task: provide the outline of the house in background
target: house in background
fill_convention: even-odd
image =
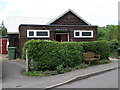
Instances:
[[[63,14],[56,19],[52,21],[48,24],[39,25],[34,23],[35,24],[31,24],[27,23],[28,24],[21,23],[21,25],[19,25],[19,33],[17,34],[10,34],[8,35],[10,40],[10,46],[15,46],[17,47],[18,55],[21,56],[22,54],[22,49],[25,42],[29,40],[49,40],[63,42],[69,42],[74,41],[78,42],[85,41],[96,41],[98,37],[97,31],[97,27],[96,25],[92,25],[90,24],[78,15],[73,11],[71,10],[69,10]],[[14,39],[12,38],[15,37]]]

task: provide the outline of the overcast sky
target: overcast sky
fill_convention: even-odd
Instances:
[[[69,9],[71,9],[84,19],[93,25],[103,26],[107,25],[111,25],[112,24],[117,25],[118,23],[118,4],[119,0],[0,0],[0,23],[3,19],[4,20],[4,22],[8,15],[9,16],[24,16],[33,17],[50,18],[55,18],[57,17]]]

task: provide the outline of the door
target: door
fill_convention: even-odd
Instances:
[[[66,41],[67,43],[68,39],[68,33],[63,33],[65,34],[61,33],[56,33],[56,39],[54,40],[61,42],[65,42]]]
[[[8,53],[7,48],[7,39],[3,39],[2,42],[2,54],[7,54]]]
[[[61,41],[64,41],[62,42],[67,41],[68,41],[68,34],[61,34]]]

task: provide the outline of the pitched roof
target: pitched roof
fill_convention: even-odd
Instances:
[[[55,19],[54,19],[48,23],[51,24],[55,22],[65,15],[66,14],[70,12],[80,19],[81,20],[88,25],[92,25],[89,23],[76,13],[72,10],[70,9],[68,10],[59,16]]]
[[[9,34],[10,33],[18,33],[19,32],[18,28],[20,24],[31,24],[44,25],[42,24],[47,25],[47,22],[51,20],[51,18],[45,18],[35,17],[31,17],[17,16],[8,16],[7,21],[7,25],[6,26]]]

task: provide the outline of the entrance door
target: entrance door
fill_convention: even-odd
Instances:
[[[64,41],[68,41],[68,34],[61,34],[61,40]]]
[[[62,42],[67,41],[68,41],[68,33],[63,34],[61,33],[56,33],[56,41]]]

